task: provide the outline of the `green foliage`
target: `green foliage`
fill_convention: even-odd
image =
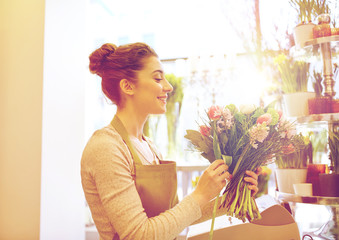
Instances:
[[[297,169],[302,168],[306,168],[308,163],[308,162],[312,162],[313,151],[312,150],[312,144],[309,140],[309,138],[302,135],[302,133],[299,133],[292,138],[291,141],[293,152],[287,154],[283,154],[277,157],[275,164],[276,164],[278,168],[295,168]]]
[[[316,156],[327,151],[327,147],[328,139],[327,129],[323,129],[322,131],[318,132],[310,132],[309,134],[310,140],[312,144],[313,154],[315,160]]]
[[[312,18],[315,18],[321,14],[328,13],[330,13],[330,9],[328,5],[330,1],[324,0],[289,0],[290,5],[295,9],[298,15],[298,21],[301,23],[305,23],[312,22]]]
[[[195,147],[197,151],[201,152],[202,156],[209,160],[211,162],[213,162],[215,159],[213,147],[213,140],[212,138],[207,136],[203,136],[199,131],[193,130],[186,130],[187,134],[186,133],[185,138],[189,140],[194,147]]]
[[[310,64],[303,61],[296,61],[292,58],[290,58],[283,54],[279,54],[274,60],[274,61],[277,66],[280,73],[281,79],[281,86],[282,90],[285,94],[289,93],[302,92],[306,92],[308,83],[309,75],[309,68]]]
[[[166,109],[166,113],[165,114],[167,121],[168,144],[168,152],[170,156],[175,150],[176,131],[178,123],[178,120],[181,113],[182,101],[183,101],[184,93],[183,79],[182,77],[178,77],[173,74],[166,74],[165,77],[172,86],[173,87],[173,91],[169,93],[168,94]]]
[[[313,16],[316,17],[322,14],[328,14],[330,13],[330,9],[328,5],[328,2],[330,1],[322,0],[315,0],[315,2],[313,8]]]
[[[323,88],[322,83],[323,78],[322,77],[321,73],[314,70],[313,73],[313,78],[312,85],[314,90],[316,94],[316,97],[321,97],[322,95]]]
[[[339,133],[336,131],[329,131],[328,143],[329,143],[330,154],[329,156],[331,163],[331,170],[335,173],[339,174]]]
[[[313,8],[315,4],[315,0],[289,0],[290,5],[296,10],[298,15],[298,21],[299,19],[300,23],[304,23],[311,22],[312,20],[313,12]]]

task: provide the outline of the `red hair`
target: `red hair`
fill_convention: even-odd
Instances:
[[[120,80],[127,79],[132,82],[137,82],[137,72],[143,69],[144,65],[144,59],[153,56],[158,57],[154,50],[146,44],[137,42],[139,43],[128,44],[117,47],[116,45],[108,43],[104,44],[89,55],[90,62],[89,67],[91,73],[96,74],[102,78],[102,90],[106,96],[108,98],[118,106],[121,100],[119,88]]]

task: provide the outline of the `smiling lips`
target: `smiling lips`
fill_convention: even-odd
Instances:
[[[161,96],[163,97],[159,97],[157,98],[165,104],[166,104],[167,100],[167,96]]]

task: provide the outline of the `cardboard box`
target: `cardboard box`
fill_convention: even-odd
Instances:
[[[262,218],[251,223],[243,223],[240,220],[232,218],[232,224],[223,216],[216,219],[213,240],[244,240],[248,239],[255,240],[300,240],[300,235],[298,227],[292,216],[286,209],[279,205],[274,205],[261,212]],[[187,236],[187,240],[209,240],[209,232],[211,224],[211,220],[205,222],[193,225],[189,227],[189,231]]]

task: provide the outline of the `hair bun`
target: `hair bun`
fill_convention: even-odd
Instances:
[[[107,44],[104,44],[93,52],[91,54],[89,57],[90,62],[89,67],[91,73],[96,74],[100,76],[102,76],[102,72],[103,66],[108,56],[109,56],[114,53],[117,47],[116,46],[116,45],[109,43],[105,43]]]

